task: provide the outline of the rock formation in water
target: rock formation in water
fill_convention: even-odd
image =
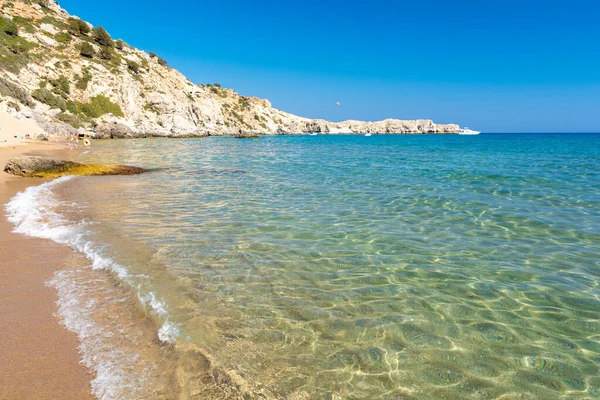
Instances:
[[[346,121],[337,123],[299,117],[273,108],[268,100],[241,95],[218,84],[196,85],[154,53],[147,53],[132,47],[120,40],[114,41],[102,27],[95,27],[67,13],[53,0],[0,0],[0,109],[21,118],[32,119],[49,134],[72,134],[78,129],[93,129],[97,138],[127,138],[145,136],[183,137],[213,135],[236,135],[239,131],[266,134],[289,134],[315,132],[324,134],[363,133],[368,130],[373,133],[457,133],[459,126],[452,124],[444,125],[428,120],[387,120],[376,122]]]
[[[86,176],[107,175],[136,175],[148,172],[150,170],[132,166],[84,164],[68,161],[51,159],[43,157],[24,156],[10,159],[5,166],[4,171],[9,174],[26,177],[49,178],[57,178],[66,175]]]
[[[247,132],[241,132],[235,135],[235,138],[242,139],[253,139],[260,138],[260,136],[259,134],[254,132],[250,132],[246,131]]]

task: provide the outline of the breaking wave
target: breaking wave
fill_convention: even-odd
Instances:
[[[85,256],[89,260],[88,273],[83,270],[64,270],[56,272],[54,278],[48,284],[56,289],[59,295],[58,312],[64,326],[78,336],[83,364],[96,374],[92,384],[92,393],[100,399],[135,398],[145,398],[141,390],[145,390],[139,382],[152,380],[154,366],[147,362],[141,365],[140,357],[133,348],[123,349],[115,346],[117,336],[121,335],[121,343],[131,342],[131,337],[127,337],[123,324],[110,316],[110,305],[105,301],[97,301],[97,298],[111,299],[114,304],[121,303],[132,298],[141,305],[151,320],[158,323],[153,335],[163,344],[174,344],[180,334],[179,325],[169,321],[168,305],[152,291],[148,290],[142,276],[129,274],[127,267],[106,256],[107,245],[93,241],[92,222],[84,220],[70,220],[59,210],[77,208],[77,205],[59,200],[54,190],[62,184],[76,178],[72,177],[63,177],[37,186],[32,186],[14,196],[5,207],[8,220],[15,225],[15,232],[38,238],[50,239],[60,244],[67,245]],[[112,294],[106,293],[107,288],[97,285],[103,278],[115,279],[119,285],[111,284],[122,288],[112,290]],[[99,272],[110,272],[108,276]]]

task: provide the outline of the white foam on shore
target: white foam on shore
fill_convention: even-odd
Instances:
[[[119,348],[114,342],[129,339],[125,333],[127,328],[118,323],[113,317],[107,325],[100,324],[93,317],[103,313],[107,301],[119,301],[115,298],[107,298],[106,293],[101,303],[90,296],[90,292],[103,291],[102,287],[96,288],[97,282],[86,280],[85,271],[71,270],[56,271],[54,278],[48,284],[56,289],[59,295],[58,308],[58,314],[66,328],[77,335],[80,343],[79,348],[83,364],[96,374],[91,383],[91,391],[93,395],[102,400],[113,400],[125,398],[144,398],[144,387],[143,382],[148,381],[153,371],[148,367],[144,368],[139,366],[139,354]]]
[[[53,211],[53,202],[54,198],[52,188],[66,181],[73,179],[73,177],[66,176],[44,184],[27,188],[26,190],[15,195],[5,207],[8,220],[15,225],[14,232],[21,233],[34,237],[51,239],[59,243],[66,244],[71,240],[70,238],[76,233],[72,227],[67,226],[63,218],[58,214]]]
[[[5,207],[8,220],[15,225],[15,232],[38,238],[50,239],[58,243],[67,245],[90,259],[92,270],[106,270],[121,281],[129,285],[141,304],[163,324],[157,333],[160,341],[174,344],[180,334],[179,325],[169,322],[167,305],[151,291],[143,289],[146,285],[141,276],[131,276],[126,268],[105,255],[106,245],[97,243],[91,240],[90,222],[82,221],[70,221],[56,211],[61,205],[53,191],[55,187],[75,177],[64,177],[38,186],[30,187],[14,196]],[[95,372],[96,376],[92,383],[92,393],[100,399],[116,399],[123,398],[123,389],[135,385],[136,380],[143,379],[144,371],[125,372],[126,365],[133,365],[139,357],[137,354],[128,354],[122,350],[109,346],[107,339],[116,333],[111,330],[119,327],[101,326],[92,318],[102,306],[86,295],[91,289],[94,283],[76,279],[72,270],[57,271],[49,285],[55,287],[59,294],[59,314],[67,328],[78,335],[83,364]]]

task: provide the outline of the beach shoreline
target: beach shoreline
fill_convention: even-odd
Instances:
[[[13,232],[14,226],[7,219],[4,207],[14,195],[30,186],[42,184],[45,180],[15,177],[0,171],[0,269],[0,312],[2,316],[0,329],[0,399],[54,399],[58,398],[81,399],[92,399],[89,385],[94,376],[80,362],[81,358],[78,349],[79,342],[76,335],[65,328],[56,315],[58,295],[55,289],[46,285],[56,271],[83,262],[80,256],[71,249],[47,239],[37,239]],[[11,146],[0,146],[0,164],[3,168],[9,158],[21,155],[49,155],[68,158],[67,147],[46,143],[21,143]]]

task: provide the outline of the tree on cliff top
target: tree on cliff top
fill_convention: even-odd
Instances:
[[[99,26],[95,28],[94,27],[93,36],[94,40],[100,45],[108,48],[112,48],[114,47],[114,43],[111,37],[108,33],[103,27]]]

